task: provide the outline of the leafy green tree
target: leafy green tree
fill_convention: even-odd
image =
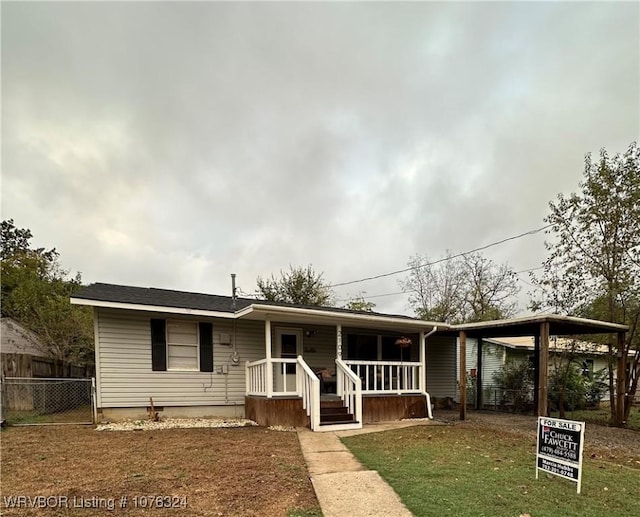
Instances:
[[[294,267],[290,265],[289,271],[281,271],[278,279],[272,274],[270,279],[257,278],[257,294],[265,300],[313,306],[332,306],[333,294],[329,286],[322,277],[322,273],[316,274],[311,265],[304,267]]]
[[[507,360],[507,362],[494,372],[492,376],[495,384],[506,391],[505,396],[513,400],[514,408],[514,412],[519,412],[525,409],[526,405],[530,398],[533,390],[533,382],[534,370],[532,364],[528,361],[519,361]]]
[[[507,318],[515,314],[517,307],[515,296],[519,290],[515,272],[506,264],[499,265],[477,253],[456,257],[448,251],[446,256],[432,263],[428,256],[417,255],[411,258],[408,264],[412,268],[410,274],[401,284],[403,291],[409,294],[409,302],[418,317],[426,320],[453,323],[473,322]]]
[[[598,406],[608,389],[608,385],[607,381],[608,377],[608,372],[607,368],[603,368],[594,372],[586,379],[585,384],[586,389],[585,394],[585,400],[588,405],[594,407]]]
[[[585,402],[587,377],[583,376],[581,368],[576,355],[579,350],[579,345],[577,341],[573,340],[571,344],[560,353],[553,356],[551,371],[548,379],[550,407],[558,410],[560,418],[565,418],[565,413],[567,404],[572,410],[584,407]]]
[[[640,370],[640,150],[634,141],[623,154],[610,157],[606,150],[602,149],[598,160],[594,160],[590,154],[586,155],[583,181],[579,184],[580,192],[566,196],[559,194],[557,200],[549,204],[550,213],[545,219],[551,226],[549,233],[554,237],[545,243],[550,255],[543,264],[543,272],[540,276],[532,275],[533,282],[541,289],[531,304],[532,310],[545,310],[627,324],[630,328],[620,353],[633,359],[624,387],[623,422],[615,421],[617,398],[611,398],[612,417],[617,426],[627,420],[637,392]],[[610,387],[613,394],[613,366],[616,352],[609,336],[604,339],[610,350]]]
[[[41,342],[33,344],[49,357],[59,360],[63,369],[70,364],[88,364],[93,362],[93,331],[92,314],[89,308],[71,305],[69,298],[81,285],[81,278],[79,274],[72,278],[59,266],[56,249],[33,248],[30,243],[32,235],[30,230],[16,228],[13,219],[1,222],[1,238],[2,274],[1,278],[2,298],[2,315],[9,316],[20,322],[26,328],[37,334]],[[61,370],[57,374],[65,374]]]
[[[358,296],[350,300],[345,304],[344,308],[351,310],[370,312],[372,312],[376,305],[374,302],[367,301],[364,297],[364,293],[360,293]]]

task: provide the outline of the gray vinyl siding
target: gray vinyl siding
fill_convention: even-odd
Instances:
[[[494,385],[493,374],[499,370],[504,363],[504,347],[499,346],[485,341],[483,342],[482,367],[482,382],[484,389]],[[470,373],[471,369],[477,369],[478,363],[478,348],[476,339],[467,339],[466,370]]]
[[[179,407],[192,406],[243,405],[246,390],[245,363],[265,358],[265,324],[261,321],[235,320],[235,344],[241,362],[233,366],[231,358],[234,349],[215,338],[222,334],[234,335],[233,321],[229,319],[143,312],[131,310],[97,308],[96,313],[96,361],[99,408],[131,408],[148,406],[151,397],[155,406]],[[214,372],[184,371],[152,371],[150,321],[153,317],[171,320],[185,320],[212,323],[214,340],[213,351]],[[314,371],[325,368],[335,371],[336,344],[336,325],[304,325],[273,321],[271,325],[274,348],[277,328],[298,329],[302,331],[303,358]],[[434,396],[452,396],[455,392],[455,347],[450,339],[441,345],[442,338],[430,338],[431,347],[427,354],[428,381]],[[348,333],[395,334],[388,331],[375,331],[343,327],[343,358],[347,351],[347,337]],[[419,361],[418,334],[407,334],[414,341],[410,361]],[[223,366],[229,373],[218,373]]]
[[[232,321],[228,320],[144,313],[135,311],[98,309],[98,354],[96,366],[99,370],[98,407],[144,407],[149,405],[149,397],[153,398],[154,406],[244,405],[245,385],[245,362],[261,359],[265,356],[264,343],[264,324],[260,322],[236,322],[236,345],[240,360],[239,365],[231,365],[232,350],[230,346],[217,343],[213,346],[214,372],[182,371],[152,371],[150,318],[185,319],[193,321],[210,321],[213,325],[214,343],[218,334],[232,334]],[[227,366],[229,374],[216,373],[217,368]]]
[[[336,326],[299,325],[281,322],[271,322],[273,348],[275,349],[275,343],[276,329],[281,328],[300,329],[302,332],[303,357],[305,361],[310,367],[314,371],[325,369],[335,370],[336,346]],[[308,336],[304,335],[307,331],[311,334]]]
[[[439,398],[448,397],[455,398],[457,390],[456,380],[457,354],[456,339],[439,336],[432,336],[427,339],[426,359],[427,365],[427,382],[426,380],[427,391],[431,397],[435,397]]]

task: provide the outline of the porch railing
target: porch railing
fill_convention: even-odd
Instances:
[[[256,361],[246,363],[246,391],[247,395],[251,395],[266,396],[268,392],[267,381],[267,358]]]
[[[246,363],[246,393],[250,395],[271,397],[276,396],[289,396],[294,395],[302,398],[303,407],[310,419],[311,429],[315,430],[319,427],[320,419],[320,382],[317,376],[300,356],[294,359],[270,358]]]
[[[361,380],[344,361],[340,359],[336,359],[337,395],[342,397],[343,403],[350,413],[354,415],[355,420],[362,425],[362,395]]]
[[[407,393],[420,393],[420,376],[421,362],[379,361],[348,360],[344,362],[362,382],[362,394],[394,393],[398,394]]]
[[[273,395],[280,396],[295,395],[299,395],[297,383],[298,373],[297,358],[271,358],[271,363],[273,371]]]
[[[297,388],[298,394],[302,397],[303,407],[310,419],[310,426],[313,431],[317,430],[320,424],[320,382],[318,377],[310,368],[303,359],[302,356],[298,356],[296,365],[299,375],[297,375]]]

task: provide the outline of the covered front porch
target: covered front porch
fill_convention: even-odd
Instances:
[[[330,316],[320,309],[311,314],[288,314],[286,319],[271,308],[264,313],[264,358],[246,363],[246,382],[245,415],[263,425],[309,426],[314,431],[357,429],[365,423],[406,418],[432,417],[430,396],[426,388],[426,367],[425,338],[438,329],[434,324],[409,318],[356,314],[347,312],[336,321],[335,312]]]

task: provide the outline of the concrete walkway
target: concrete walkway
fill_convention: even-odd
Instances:
[[[366,470],[340,441],[339,437],[419,425],[433,425],[438,423],[433,421],[422,420],[410,422],[395,422],[366,425],[360,430],[332,432],[314,432],[306,428],[297,428],[300,444],[320,506],[325,517],[411,517],[411,513],[403,504],[396,493],[380,476],[377,471]]]

